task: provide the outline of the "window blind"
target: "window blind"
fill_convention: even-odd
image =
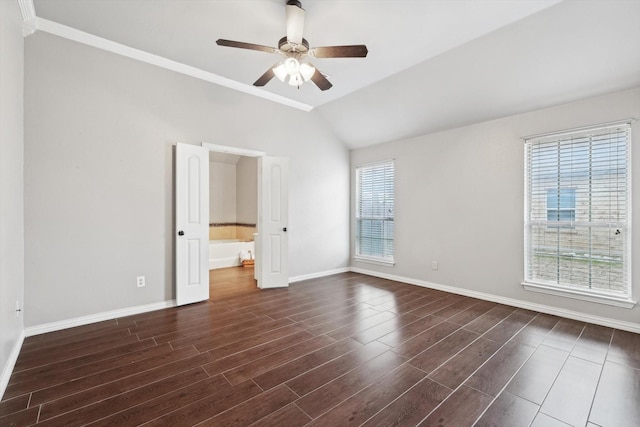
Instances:
[[[525,282],[577,289],[588,292],[617,296],[630,296],[630,271],[629,170],[630,124],[617,124],[525,140]]]
[[[355,242],[356,256],[383,260],[392,262],[394,255],[394,163],[392,160],[374,164],[356,167],[356,190],[357,194]]]

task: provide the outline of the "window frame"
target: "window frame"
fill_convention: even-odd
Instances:
[[[527,290],[627,308],[633,308],[637,302],[632,299],[632,255],[631,203],[632,191],[631,187],[632,139],[632,118],[622,121],[531,136],[523,138],[525,149],[524,164],[524,279],[521,285]],[[548,198],[545,202],[546,221],[532,220],[532,192],[531,175],[534,168],[530,157],[534,144],[540,144],[557,139],[558,168],[561,167],[560,155],[564,148],[562,144],[568,140],[573,144],[573,137],[577,138],[590,132],[595,133],[622,127],[626,133],[625,146],[625,162],[624,191],[625,201],[624,208],[625,216],[622,227],[625,234],[622,246],[622,271],[625,288],[620,292],[609,291],[600,289],[586,288],[578,283],[568,285],[559,281],[552,283],[543,279],[539,280],[532,276],[530,265],[534,243],[532,239],[536,236],[532,226],[543,224],[550,228],[555,228],[559,233],[564,232],[578,233],[573,226],[596,227],[602,227],[605,221],[597,220],[580,221],[577,217],[577,204],[574,210],[575,217],[570,221],[558,221],[557,225],[549,224],[555,221],[548,221]],[[562,209],[560,201],[562,188],[560,174],[557,186],[551,189],[559,192],[557,211]],[[589,181],[592,176],[593,159],[589,158]],[[593,189],[589,186],[589,200],[593,195]],[[593,143],[592,134],[589,138],[589,148]],[[590,266],[596,259],[589,257]],[[572,174],[577,173],[573,166],[570,169]],[[559,247],[557,257],[561,256]],[[619,194],[613,191],[609,194]],[[613,227],[620,223],[615,222]],[[540,188],[535,188],[539,192]]]
[[[356,261],[387,266],[395,266],[395,181],[396,171],[395,158],[369,163],[359,164],[354,167],[355,192],[354,227],[353,241],[354,249],[354,254],[353,259]],[[362,203],[361,196],[361,175],[360,171],[364,168],[372,169],[374,168],[387,167],[390,165],[392,169],[392,210],[391,217],[370,215],[363,218],[361,210]],[[391,255],[384,257],[385,248],[380,256],[361,253],[362,242],[360,239],[360,220],[374,221],[383,221],[380,239],[384,240],[389,235],[385,235],[385,222],[392,222]]]

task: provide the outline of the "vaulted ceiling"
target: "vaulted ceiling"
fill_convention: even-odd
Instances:
[[[314,64],[328,76],[334,87],[323,93],[310,82],[297,89],[274,79],[261,90],[250,85],[280,58],[274,54],[217,46],[214,41],[221,38],[274,46],[285,33],[285,0],[35,0],[35,17],[29,21],[32,27],[156,64],[316,114],[320,114],[337,137],[352,148],[418,135],[519,113],[640,85],[640,1],[594,0],[571,1],[547,0],[424,0],[302,0],[306,13],[304,36],[312,46],[366,44],[369,50],[368,58],[314,59]]]

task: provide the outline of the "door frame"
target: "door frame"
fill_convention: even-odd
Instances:
[[[237,155],[256,158],[265,157],[267,153],[265,152],[254,150],[216,144],[210,143],[204,141],[200,143],[203,148],[207,148],[211,152],[216,152]],[[259,266],[260,266],[258,258],[257,247],[254,255],[255,259],[254,279],[258,281],[258,287],[260,287],[261,279],[259,276]],[[259,195],[256,201],[258,212],[261,212],[261,199]],[[259,173],[257,179],[261,182],[262,178]],[[258,226],[259,221],[257,221],[256,226]]]

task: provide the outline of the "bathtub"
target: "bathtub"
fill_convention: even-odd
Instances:
[[[225,239],[223,240],[209,240],[209,270],[237,266],[241,265],[240,256],[240,252],[249,250],[255,255],[255,245],[254,241],[245,242],[238,239]]]

